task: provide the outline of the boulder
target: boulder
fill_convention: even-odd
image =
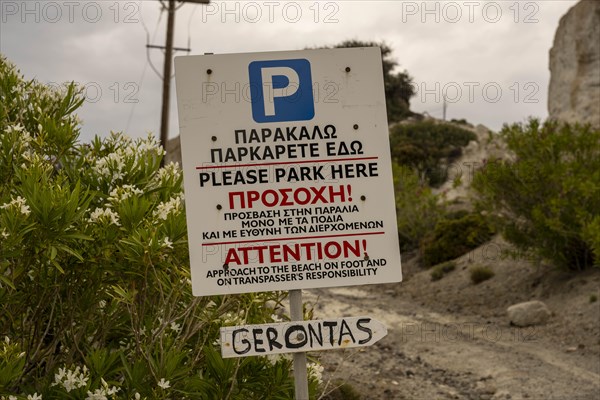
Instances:
[[[535,300],[536,301],[532,301],[516,304],[508,307],[507,312],[510,323],[517,326],[522,327],[543,324],[548,320],[551,314],[547,306],[543,302]]]
[[[596,127],[600,127],[600,1],[594,0],[582,0],[570,9],[560,20],[555,36],[549,59],[550,79],[548,98],[548,108],[549,118],[566,122],[590,123]]]

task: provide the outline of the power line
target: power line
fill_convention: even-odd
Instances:
[[[164,47],[165,51],[165,56],[163,72],[162,76],[163,82],[162,109],[161,116],[161,127],[160,142],[165,150],[168,138],[170,99],[170,86],[172,65],[173,43],[173,39],[175,27],[175,15],[177,10],[185,3],[207,4],[210,0],[179,0],[180,4],[177,7],[175,0],[163,0],[159,0],[163,8],[167,10],[167,26],[166,43]],[[147,48],[163,48],[163,46],[158,46],[147,44]]]
[[[137,87],[139,92],[144,81],[148,65],[152,66],[150,58],[148,49],[146,49],[146,61],[143,68]],[[142,5],[143,1],[139,1],[140,12],[139,12],[141,24],[144,29],[146,33],[146,40],[149,44],[150,37],[150,33],[147,27],[143,18],[142,9]],[[129,132],[130,124],[134,114],[138,102],[133,102],[130,111],[127,121],[125,132]],[[162,18],[163,12],[162,8],[157,19],[156,25],[154,28],[154,32],[152,36],[152,40],[153,42],[158,31],[158,27]]]

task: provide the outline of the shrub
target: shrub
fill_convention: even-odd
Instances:
[[[494,222],[506,239],[521,250],[528,250],[555,263],[559,267],[572,270],[580,270],[600,263],[600,130],[587,126],[547,122],[543,124],[533,118],[526,124],[516,124],[504,127],[501,134],[513,154],[512,161],[490,162],[475,176],[473,186],[480,196],[479,207],[491,212]]]
[[[153,137],[131,140],[119,132],[85,145],[78,142],[79,125],[74,112],[83,101],[74,84],[65,86],[62,91],[50,89],[33,81],[27,82],[5,58],[0,58],[0,319],[0,335],[7,338],[0,349],[0,398],[17,398],[72,399],[95,398],[130,399],[139,398],[258,399],[268,392],[271,398],[284,399],[293,396],[293,383],[290,376],[291,362],[280,357],[271,361],[263,357],[223,360],[212,344],[218,339],[220,325],[271,322],[272,304],[281,304],[283,293],[264,293],[233,296],[193,297],[191,291],[185,216],[183,208],[181,171],[174,163],[159,169],[163,151]]]
[[[476,135],[470,131],[452,124],[444,123],[437,123],[433,121],[424,121],[406,124],[398,124],[392,127],[390,133],[390,141],[392,158],[398,163],[416,169],[421,175],[426,177],[429,184],[436,187],[445,182],[447,178],[447,166],[459,157],[462,153],[462,147],[466,146],[470,141],[477,139]]]
[[[419,243],[425,235],[433,229],[440,218],[444,215],[444,208],[438,204],[438,197],[434,195],[429,187],[423,182],[419,178],[416,172],[405,166],[400,166],[394,163],[392,166],[394,179],[396,208],[397,214],[397,224],[400,240],[401,250],[408,250],[418,248]]]
[[[463,118],[461,119],[451,119],[450,122],[456,124],[460,125],[464,125],[468,126],[469,124],[467,120]]]
[[[436,281],[441,279],[448,273],[452,271],[456,268],[456,264],[453,262],[447,262],[433,267],[430,273],[431,279],[432,281]]]
[[[441,263],[445,261],[452,260],[474,249],[484,243],[490,240],[494,233],[494,231],[488,223],[486,218],[477,213],[470,213],[465,215],[462,213],[457,213],[458,218],[452,219],[441,219],[436,225],[433,231],[424,237],[420,245],[421,257],[421,261],[424,266],[429,267]]]
[[[475,266],[470,268],[470,278],[473,284],[478,284],[491,278],[495,275],[494,271],[490,268],[486,266]]]

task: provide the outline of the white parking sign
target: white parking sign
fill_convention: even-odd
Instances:
[[[380,48],[353,48],[283,52],[190,56],[176,58],[175,64],[193,291],[195,295],[208,295],[368,284],[401,281],[401,272]]]

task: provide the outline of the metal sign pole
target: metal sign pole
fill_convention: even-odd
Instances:
[[[307,360],[305,351],[298,353],[294,353],[293,358],[294,379],[295,385],[295,400],[309,400],[307,369]],[[290,308],[291,321],[303,321],[304,316],[303,314],[302,289],[289,290]]]

